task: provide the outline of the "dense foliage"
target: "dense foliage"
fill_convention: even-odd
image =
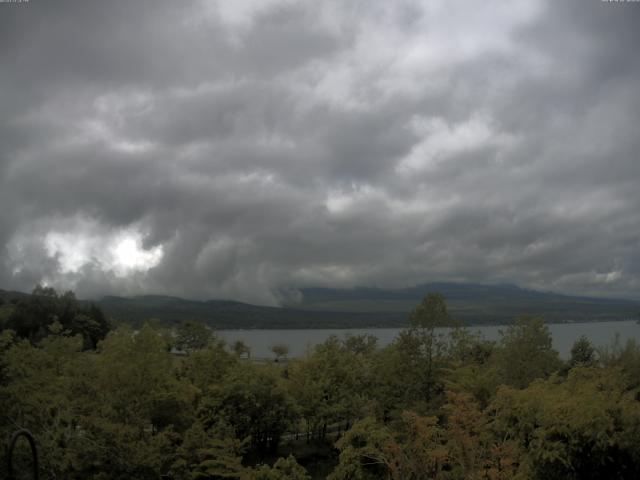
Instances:
[[[578,339],[567,362],[552,349],[549,331],[540,318],[523,316],[504,330],[500,342],[489,342],[456,326],[444,332],[438,328],[452,323],[442,296],[430,293],[412,313],[411,324],[389,347],[379,348],[373,336],[330,338],[301,359],[286,359],[286,345],[274,345],[275,362],[255,361],[244,343],[227,346],[199,324],[185,321],[175,332],[147,325],[137,330],[121,327],[112,331],[97,308],[80,306],[72,295],[39,290],[38,294],[2,308],[0,342],[0,433],[5,438],[20,427],[31,429],[38,441],[43,478],[102,480],[111,479],[158,479],[163,474],[177,480],[233,479],[268,480],[327,478],[331,480],[402,479],[553,479],[640,478],[640,347],[631,342],[596,351],[586,338]],[[2,462],[0,477],[7,476]]]

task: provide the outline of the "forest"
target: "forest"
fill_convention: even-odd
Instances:
[[[335,480],[510,479],[640,479],[640,346],[632,341],[596,348],[585,338],[577,339],[567,360],[553,350],[549,331],[541,317],[520,316],[502,330],[500,341],[491,342],[471,333],[450,315],[443,295],[430,293],[411,311],[409,325],[390,346],[379,348],[373,335],[332,337],[302,358],[287,358],[285,348],[271,361],[253,359],[246,344],[225,345],[208,327],[187,319],[175,330],[150,321],[137,330],[122,324],[115,329],[99,308],[79,302],[71,292],[60,294],[50,288],[37,287],[33,295],[2,302],[0,309],[0,435],[5,439],[22,427],[34,433],[38,448],[40,478],[84,480],[164,479],[185,480],[230,479],[248,480],[323,479]],[[13,456],[18,478],[30,478],[30,458],[25,441],[19,443]],[[6,464],[1,462],[0,479],[8,476]],[[445,335],[437,332],[440,326],[452,326]]]

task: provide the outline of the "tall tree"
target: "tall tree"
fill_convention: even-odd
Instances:
[[[261,454],[275,451],[283,434],[288,430],[296,418],[293,400],[280,382],[279,370],[272,370],[267,365],[258,366],[245,362],[240,362],[230,369],[221,383],[211,388],[202,399],[198,414],[206,429],[212,428],[221,419],[225,419],[234,430],[236,438],[243,440],[249,438],[252,450]]]
[[[425,390],[426,400],[429,401],[433,393],[433,388],[435,381],[435,360],[439,355],[443,354],[446,346],[444,339],[444,334],[438,334],[436,329],[452,325],[452,319],[448,312],[447,306],[443,295],[436,292],[431,292],[426,295],[421,302],[410,314],[411,334],[417,338],[420,344],[420,350],[421,354],[426,361],[425,370],[426,379]]]
[[[586,336],[582,335],[572,346],[570,354],[569,366],[572,367],[579,365],[590,366],[594,364],[596,360],[595,349],[593,345]]]
[[[179,349],[190,352],[205,348],[213,339],[213,331],[205,325],[199,322],[191,320],[187,320],[181,324],[177,331],[176,335],[175,346]]]
[[[14,330],[19,337],[26,338],[35,344],[51,333],[51,325],[58,321],[66,335],[81,335],[84,340],[84,349],[95,349],[99,341],[105,338],[111,327],[109,322],[99,307],[93,304],[87,305],[78,301],[72,291],[68,291],[59,296],[53,287],[43,287],[38,284],[33,291],[32,295],[19,299],[4,326]]]
[[[240,358],[246,355],[248,359],[249,358],[250,358],[251,353],[251,349],[250,348],[244,341],[240,340],[237,340],[233,343],[232,348],[233,352]]]
[[[557,353],[553,348],[551,334],[543,319],[539,317],[525,315],[518,318],[513,325],[501,332],[500,348],[497,352],[498,366],[504,383],[519,388],[525,388],[534,378],[545,378],[560,368],[562,364]]]

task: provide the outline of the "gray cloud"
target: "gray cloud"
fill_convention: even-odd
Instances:
[[[0,4],[0,254],[0,287],[27,290],[42,281],[89,296],[151,292],[202,298],[224,297],[263,303],[277,303],[277,289],[316,285],[349,286],[358,285],[401,286],[434,280],[503,281],[566,292],[640,297],[640,249],[639,140],[640,6],[633,3],[524,1],[489,2],[471,12],[465,1],[335,2],[262,1],[118,2],[80,1]]]

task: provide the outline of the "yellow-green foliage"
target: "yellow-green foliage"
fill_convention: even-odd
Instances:
[[[630,478],[631,470],[637,473],[640,457],[640,406],[638,389],[630,389],[619,369],[577,367],[571,370],[567,378],[555,377],[534,382],[525,390],[516,390],[506,387],[500,389],[491,407],[491,415],[495,418],[494,429],[517,442],[527,452],[523,457],[523,468],[532,476],[539,478]]]
[[[640,348],[632,342],[595,352],[585,339],[578,341],[571,359],[565,364],[551,347],[550,333],[539,318],[523,317],[505,331],[500,342],[491,343],[463,329],[454,329],[447,338],[436,336],[424,307],[416,326],[404,332],[388,347],[377,349],[373,337],[330,338],[304,358],[281,362],[256,363],[239,355],[245,349],[228,347],[201,328],[190,324],[178,341],[190,340],[184,356],[170,353],[177,339],[169,332],[148,325],[136,331],[124,327],[112,332],[93,349],[87,349],[86,336],[53,319],[34,338],[22,338],[9,330],[0,331],[0,436],[5,438],[18,428],[29,428],[38,439],[43,477],[90,480],[156,479],[165,474],[176,480],[236,479],[241,480],[307,480],[322,469],[331,480],[514,479],[541,479],[640,478]],[[430,297],[437,309],[436,325],[445,317],[440,298]],[[329,452],[321,469],[314,454],[322,449]],[[0,463],[0,478],[6,477],[5,463]]]

